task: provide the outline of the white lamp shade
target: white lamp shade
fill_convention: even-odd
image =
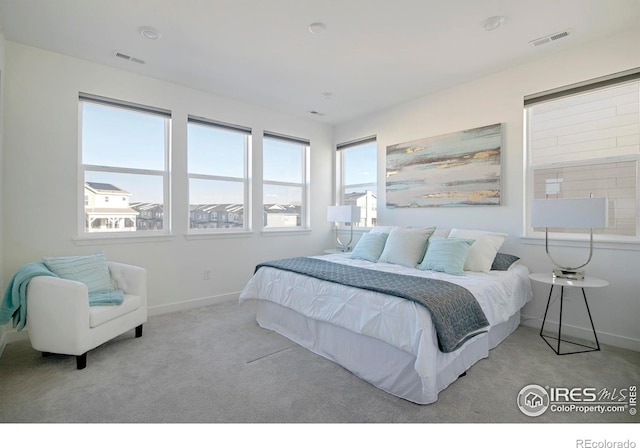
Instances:
[[[608,213],[607,198],[583,198],[579,199],[558,199],[536,200],[532,201],[531,214],[531,223],[532,227],[551,227],[574,228],[603,228],[607,226],[608,218]]]
[[[360,207],[352,205],[344,205],[342,206],[329,206],[327,212],[327,221],[331,222],[352,223],[360,220]]]

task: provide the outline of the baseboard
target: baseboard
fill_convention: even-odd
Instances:
[[[599,331],[596,326],[596,331],[599,343],[630,350],[640,352],[640,340]],[[563,334],[572,337],[587,340],[593,340],[593,334],[591,329],[569,325],[563,323],[562,330]],[[521,322],[524,325],[540,329],[542,325],[542,318],[522,315]],[[557,332],[558,326],[558,322],[547,319],[545,326],[545,335],[548,328],[551,332]]]
[[[4,328],[0,327],[0,358],[1,358],[3,354],[7,343],[6,340],[6,334]]]
[[[235,292],[221,295],[191,299],[186,301],[176,302],[170,304],[153,306],[148,308],[148,315],[151,316],[160,315],[164,314],[207,306],[231,301],[238,300],[240,292]]]

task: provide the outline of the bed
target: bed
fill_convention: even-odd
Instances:
[[[438,394],[466,372],[473,364],[489,356],[489,351],[506,339],[520,325],[520,310],[532,297],[528,268],[518,262],[516,257],[498,252],[506,235],[491,232],[452,230],[434,237],[435,229],[408,229],[395,227],[371,232],[387,235],[374,238],[384,241],[373,250],[368,246],[363,257],[358,249],[374,237],[363,236],[353,252],[298,258],[313,260],[312,264],[331,267],[331,271],[360,269],[379,277],[394,276],[401,279],[438,282],[470,292],[486,317],[486,322],[456,344],[443,346],[440,313],[418,301],[409,299],[379,288],[356,287],[350,284],[298,272],[279,262],[291,259],[261,264],[241,292],[239,302],[257,301],[256,321],[262,327],[274,331],[317,354],[337,363],[364,380],[391,394],[418,404],[430,404],[438,400]],[[457,257],[458,272],[436,264],[425,264],[428,258],[442,261],[444,255],[436,253],[436,243],[455,243],[466,241],[467,252],[461,262]],[[473,261],[482,260],[483,266],[473,266]],[[447,260],[453,256],[445,251]]]

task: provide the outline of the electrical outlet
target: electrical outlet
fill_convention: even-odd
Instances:
[[[203,279],[206,280],[210,280],[211,276],[211,272],[210,270],[207,270],[203,271]]]

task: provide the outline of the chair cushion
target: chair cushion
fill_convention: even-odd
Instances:
[[[137,309],[141,306],[141,296],[125,294],[123,304],[112,306],[95,306],[89,308],[90,318],[90,327],[93,328],[97,327],[109,321],[124,315]]]

